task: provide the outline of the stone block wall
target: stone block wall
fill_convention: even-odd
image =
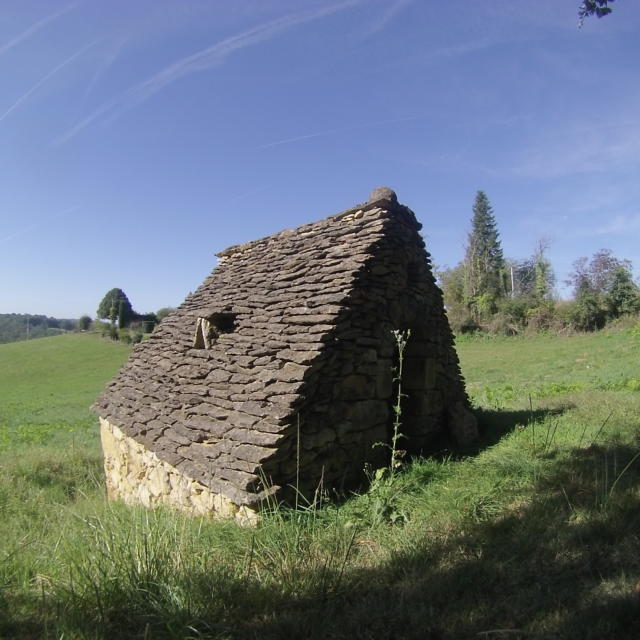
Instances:
[[[466,443],[476,435],[474,420],[468,411],[452,334],[445,316],[441,293],[430,271],[429,258],[413,217],[375,208],[366,212],[355,211],[341,219],[346,226],[363,216],[370,217],[369,230],[386,230],[376,240],[352,284],[350,292],[326,337],[321,356],[310,363],[303,378],[306,395],[297,408],[300,451],[286,461],[264,461],[265,472],[284,486],[298,483],[297,490],[310,497],[319,487],[343,489],[359,484],[364,478],[365,464],[378,467],[386,464],[389,451],[376,443],[390,443],[393,417],[391,407],[395,400],[398,351],[392,331],[399,329],[412,331],[404,353],[403,391],[401,439],[397,445],[411,455],[425,452],[436,437],[449,429],[455,439]],[[339,244],[333,251],[343,250],[348,255],[349,245]],[[459,427],[465,419],[466,431]]]
[[[241,524],[254,524],[258,518],[256,511],[248,507],[236,505],[223,495],[212,491],[204,485],[187,477],[169,464],[159,459],[157,455],[124,434],[119,428],[100,417],[100,432],[103,451],[107,493],[109,499],[117,499],[131,505],[141,505],[148,508],[166,506],[185,511],[192,515],[225,518],[233,518]]]

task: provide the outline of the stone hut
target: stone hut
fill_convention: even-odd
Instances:
[[[448,432],[456,441],[465,443],[477,437],[475,420],[471,414],[439,288],[435,285],[419,224],[410,208],[399,204],[393,191],[381,187],[373,192],[368,202],[322,220],[220,252],[218,265],[200,287],[157,327],[148,340],[134,347],[130,358],[93,407],[100,417],[108,496],[148,506],[167,504],[198,514],[251,518],[266,500],[291,500],[294,490],[311,497],[317,489],[343,489],[361,483],[365,464],[384,465],[388,450],[374,444],[391,440],[397,347],[391,331],[412,329],[404,354],[402,439],[398,445],[410,454],[423,452],[436,436]]]

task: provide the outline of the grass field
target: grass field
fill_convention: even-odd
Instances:
[[[627,330],[586,336],[466,341],[458,345],[463,368],[483,429],[483,440],[474,452],[438,451],[432,457],[414,461],[395,477],[377,480],[367,493],[297,512],[276,508],[257,529],[241,529],[231,523],[192,519],[168,512],[127,508],[104,501],[98,441],[86,408],[126,356],[127,348],[85,336],[68,336],[0,346],[0,423],[4,434],[0,450],[0,638],[226,638],[309,638],[427,639],[490,638],[637,638],[640,621],[640,412],[640,333]]]
[[[54,337],[0,345],[0,447],[20,441],[43,441],[59,432],[93,427],[96,418],[88,411],[98,392],[123,363],[130,349],[120,344],[99,340],[88,334],[67,334]]]
[[[491,404],[492,399],[498,401],[504,396],[510,400],[584,390],[640,390],[640,331],[633,329],[611,332],[564,337],[549,335],[540,335],[528,337],[477,339],[464,342],[458,347],[464,373],[468,381],[467,390],[476,400]],[[488,353],[494,353],[496,357],[488,357]]]

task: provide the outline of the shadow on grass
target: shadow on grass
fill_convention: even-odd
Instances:
[[[476,456],[486,449],[499,443],[502,438],[520,426],[543,422],[548,417],[561,415],[571,407],[567,406],[558,408],[540,408],[529,410],[498,410],[478,408],[473,412],[477,420],[480,436],[477,442],[463,447],[457,445],[445,436],[434,442],[432,452],[429,457],[437,459],[459,459]]]
[[[481,436],[475,452],[478,453],[483,450],[498,443],[503,437],[518,427],[542,422],[548,417],[561,415],[571,407],[562,407],[560,408],[540,408],[528,410],[500,410],[478,409],[474,412],[476,416]]]
[[[264,612],[242,626],[237,638],[294,638],[449,639],[487,637],[576,639],[637,638],[640,615],[640,472],[634,463],[621,475],[637,452],[626,446],[610,446],[576,450],[537,482],[530,503],[511,509],[497,519],[478,521],[469,519],[462,533],[434,542],[426,533],[420,549],[397,554],[382,567],[352,572],[340,593],[324,602],[311,599],[282,599],[277,611]],[[508,635],[496,630],[513,630]]]
[[[538,478],[530,499],[503,512],[498,518],[483,519],[472,513],[456,531],[436,537],[427,530],[410,548],[371,568],[347,567],[343,574],[339,565],[300,564],[297,571],[286,565],[272,567],[258,552],[243,576],[215,564],[210,571],[177,571],[171,586],[147,581],[134,588],[119,584],[97,585],[95,595],[89,589],[73,599],[56,589],[47,596],[48,626],[21,619],[6,609],[0,616],[1,637],[66,638],[144,638],[295,639],[448,640],[470,638],[636,639],[640,622],[640,463],[633,448],[614,444],[574,450],[569,457],[552,461],[543,476]],[[271,581],[261,579],[271,571]]]

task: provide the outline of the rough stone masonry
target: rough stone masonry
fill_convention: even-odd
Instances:
[[[166,504],[196,513],[250,520],[267,500],[290,500],[296,490],[309,497],[318,489],[345,489],[361,482],[365,464],[383,465],[388,451],[375,443],[390,442],[397,348],[391,331],[412,329],[405,353],[401,447],[412,455],[427,450],[435,437],[445,432],[464,444],[477,437],[476,421],[471,414],[440,291],[435,282],[417,220],[409,208],[398,203],[395,193],[385,187],[374,190],[368,202],[322,220],[228,249],[218,254],[219,264],[197,290],[156,328],[148,340],[135,346],[128,361],[93,407],[100,417],[108,496],[148,506]]]

